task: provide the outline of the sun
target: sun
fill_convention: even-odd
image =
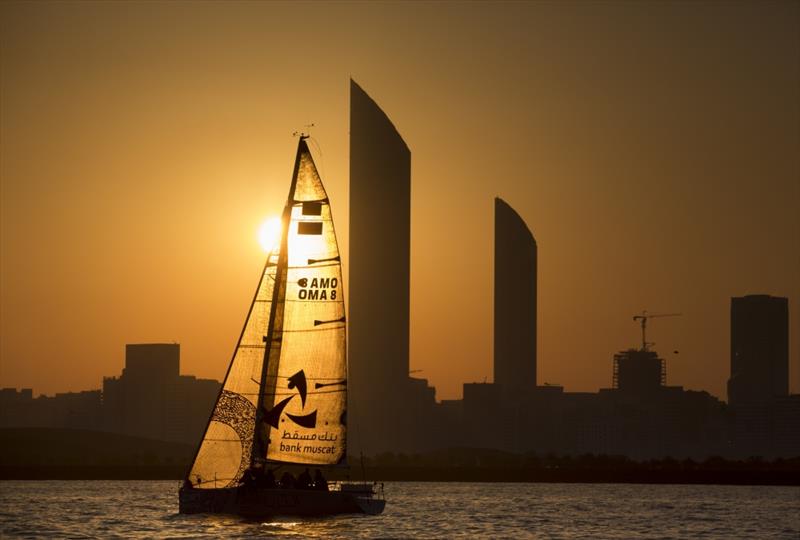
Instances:
[[[258,241],[265,252],[270,252],[278,245],[281,229],[281,221],[279,217],[269,217],[260,226],[258,230]]]

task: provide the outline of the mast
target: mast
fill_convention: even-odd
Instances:
[[[288,239],[289,227],[303,146],[306,146],[305,140],[308,136],[304,134],[300,134],[291,184],[286,204],[284,208],[281,221],[282,225],[280,249],[276,271],[275,284],[270,311],[267,333],[264,337],[265,346],[256,409],[253,440],[250,458],[250,466],[253,467],[257,463],[265,462],[267,436],[268,432],[264,422],[264,399],[267,392],[267,377],[269,368],[271,352],[275,343],[275,329],[278,304],[283,311],[285,305],[286,283],[286,271],[288,256]],[[276,383],[272,383],[273,390]],[[281,316],[281,327],[283,321]]]

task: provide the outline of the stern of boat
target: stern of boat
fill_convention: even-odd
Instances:
[[[371,483],[361,482],[342,482],[335,485],[334,489],[339,491],[351,499],[362,513],[369,515],[377,515],[382,513],[385,507],[386,503],[384,495],[383,484],[375,482]]]

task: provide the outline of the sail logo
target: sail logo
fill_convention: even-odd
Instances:
[[[336,277],[328,278],[319,278],[315,277],[311,279],[304,278],[298,279],[298,285],[300,289],[297,297],[301,300],[337,300],[337,294],[338,280]]]
[[[289,377],[287,387],[291,390],[296,388],[297,392],[279,402],[272,409],[267,410],[264,418],[265,422],[277,429],[278,427],[281,415],[290,401],[299,395],[301,399],[301,404],[303,409],[305,408],[307,392],[307,383],[304,371],[302,370]],[[316,427],[317,410],[316,409],[310,413],[303,415],[294,415],[290,413],[285,413],[286,417],[301,427],[312,429]]]

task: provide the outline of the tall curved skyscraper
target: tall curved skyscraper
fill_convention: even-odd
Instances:
[[[349,270],[349,360],[350,402],[348,412],[348,428],[352,434],[351,448],[363,448],[366,453],[401,447],[407,440],[403,419],[408,416],[404,401],[409,381],[409,283],[410,259],[410,151],[395,127],[386,115],[358,84],[351,80],[350,125],[350,203]]]
[[[523,220],[512,207],[500,198],[495,198],[495,252],[494,291],[494,382],[499,385],[504,395],[514,397],[532,389],[536,386],[537,352],[537,245],[534,237]]]

